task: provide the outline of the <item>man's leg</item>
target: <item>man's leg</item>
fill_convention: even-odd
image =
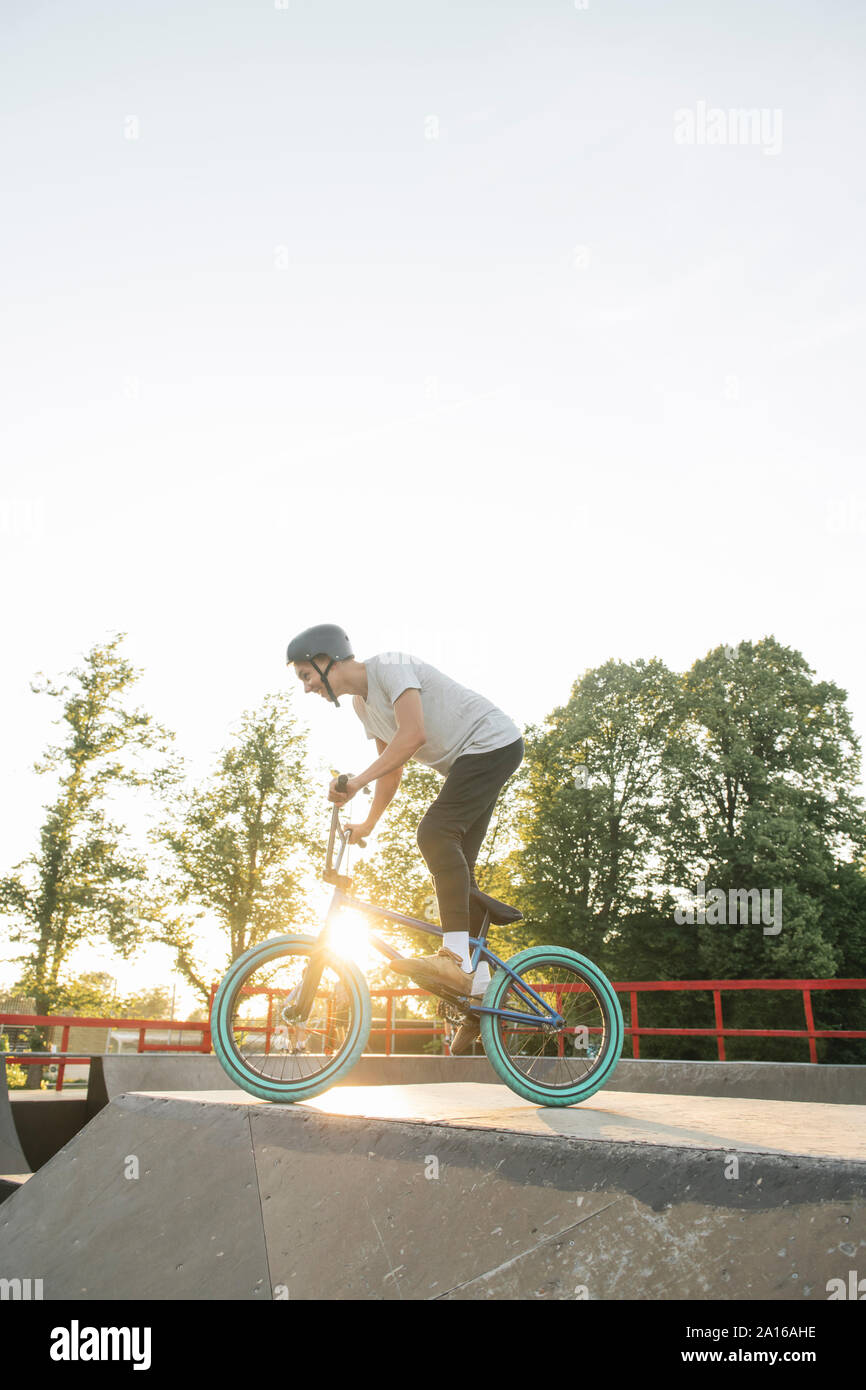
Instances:
[[[440,793],[418,826],[418,844],[433,877],[444,936],[444,947],[453,951],[461,958],[465,974],[464,989],[468,983],[471,966],[469,947],[469,891],[477,855],[501,789],[523,759],[523,741],[519,739],[509,746],[486,754],[469,754],[457,759],[447,777]]]
[[[477,887],[474,868],[500,792],[504,783],[521,762],[524,750],[522,740],[511,748],[511,759],[499,767],[501,783],[494,791],[489,801],[463,835],[463,853],[467,863],[471,887]],[[471,1053],[480,1039],[481,1031],[480,1015],[469,1013],[449,1041],[452,1056],[463,1056]],[[463,957],[464,965],[467,972],[471,969],[469,932],[456,934],[447,933],[444,938],[445,945],[450,946]],[[482,961],[474,972],[469,992],[473,998],[481,1000],[490,982],[490,972],[488,964]],[[470,930],[474,916],[470,908]]]
[[[463,839],[463,849],[469,870],[471,887],[478,887],[474,872],[479,852],[487,831],[502,788],[501,786],[496,792],[487,806],[466,832]],[[473,995],[482,996],[491,980],[488,963],[482,961],[476,969],[473,982]],[[522,741],[516,747],[512,746],[513,757],[510,761],[510,770],[501,769],[505,774],[502,786],[517,768],[522,760],[524,749]],[[470,910],[470,933],[472,930],[472,915]]]
[[[499,793],[497,793],[486,808],[466,832],[463,838],[463,851],[469,871],[470,887],[478,888],[474,870],[480,848],[485,836],[497,802]],[[491,980],[488,963],[481,961],[474,974],[472,992],[474,996],[482,996]],[[466,935],[465,943],[461,940],[460,946],[451,946],[456,951],[461,948],[466,958],[465,966],[466,970],[471,970],[471,951],[469,940],[473,927],[473,914],[470,906],[469,930]],[[451,941],[446,941],[445,945],[451,945]]]

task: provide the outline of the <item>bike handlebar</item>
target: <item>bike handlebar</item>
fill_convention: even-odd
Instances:
[[[326,873],[330,874],[339,866],[349,839],[349,832],[343,830],[339,823],[339,812],[341,808],[336,803],[333,807],[326,863]],[[340,774],[337,779],[336,788],[338,792],[345,792],[350,774]],[[341,843],[336,866],[332,863],[335,839],[338,835]],[[363,839],[356,842],[362,847],[366,847],[367,841]]]
[[[337,792],[344,792],[347,786],[350,774],[340,774],[337,779]],[[367,841],[361,839],[356,842],[362,847],[366,847]],[[338,814],[340,807],[334,806],[334,815]],[[364,788],[365,792],[368,789]]]

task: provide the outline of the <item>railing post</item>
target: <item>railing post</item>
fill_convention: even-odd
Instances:
[[[637,991],[630,991],[630,1008],[631,1018],[633,1058],[640,1058],[640,1038],[638,1030],[638,998]]]
[[[62,1030],[60,1051],[64,1054],[69,1050],[68,1045],[69,1041],[70,1025],[65,1025]],[[58,1092],[62,1091],[63,1083],[65,1072],[65,1062],[58,1063],[58,1073],[55,1088]]]
[[[389,993],[386,998],[386,1025],[385,1048],[385,1056],[392,1056],[393,1031],[394,1021],[393,1014],[394,996]]]
[[[716,988],[713,993],[715,1024],[717,1032],[718,1055],[719,1061],[725,1061],[726,1059],[724,1038],[722,1034],[723,1024],[721,997],[721,991]]]
[[[810,1058],[810,1063],[817,1063],[817,1053],[816,1042],[814,1034],[814,1022],[811,995],[811,991],[804,988],[803,993],[806,1024],[809,1036],[808,1038]]]

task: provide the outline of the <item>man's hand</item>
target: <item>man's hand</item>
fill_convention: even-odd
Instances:
[[[374,827],[365,822],[363,823],[349,823],[344,826],[344,829],[349,832],[349,844],[352,845],[360,842],[365,839],[371,834]]]
[[[329,786],[328,799],[340,806],[345,804],[353,798],[361,788],[355,778],[350,778],[346,785],[346,790],[343,792],[337,790],[337,784],[338,778],[333,778]]]

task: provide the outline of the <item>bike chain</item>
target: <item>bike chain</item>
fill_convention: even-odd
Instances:
[[[444,1019],[454,1025],[460,1025],[467,1020],[468,1014],[466,1010],[462,1010],[441,999],[438,1004],[436,1012],[437,1016]]]

